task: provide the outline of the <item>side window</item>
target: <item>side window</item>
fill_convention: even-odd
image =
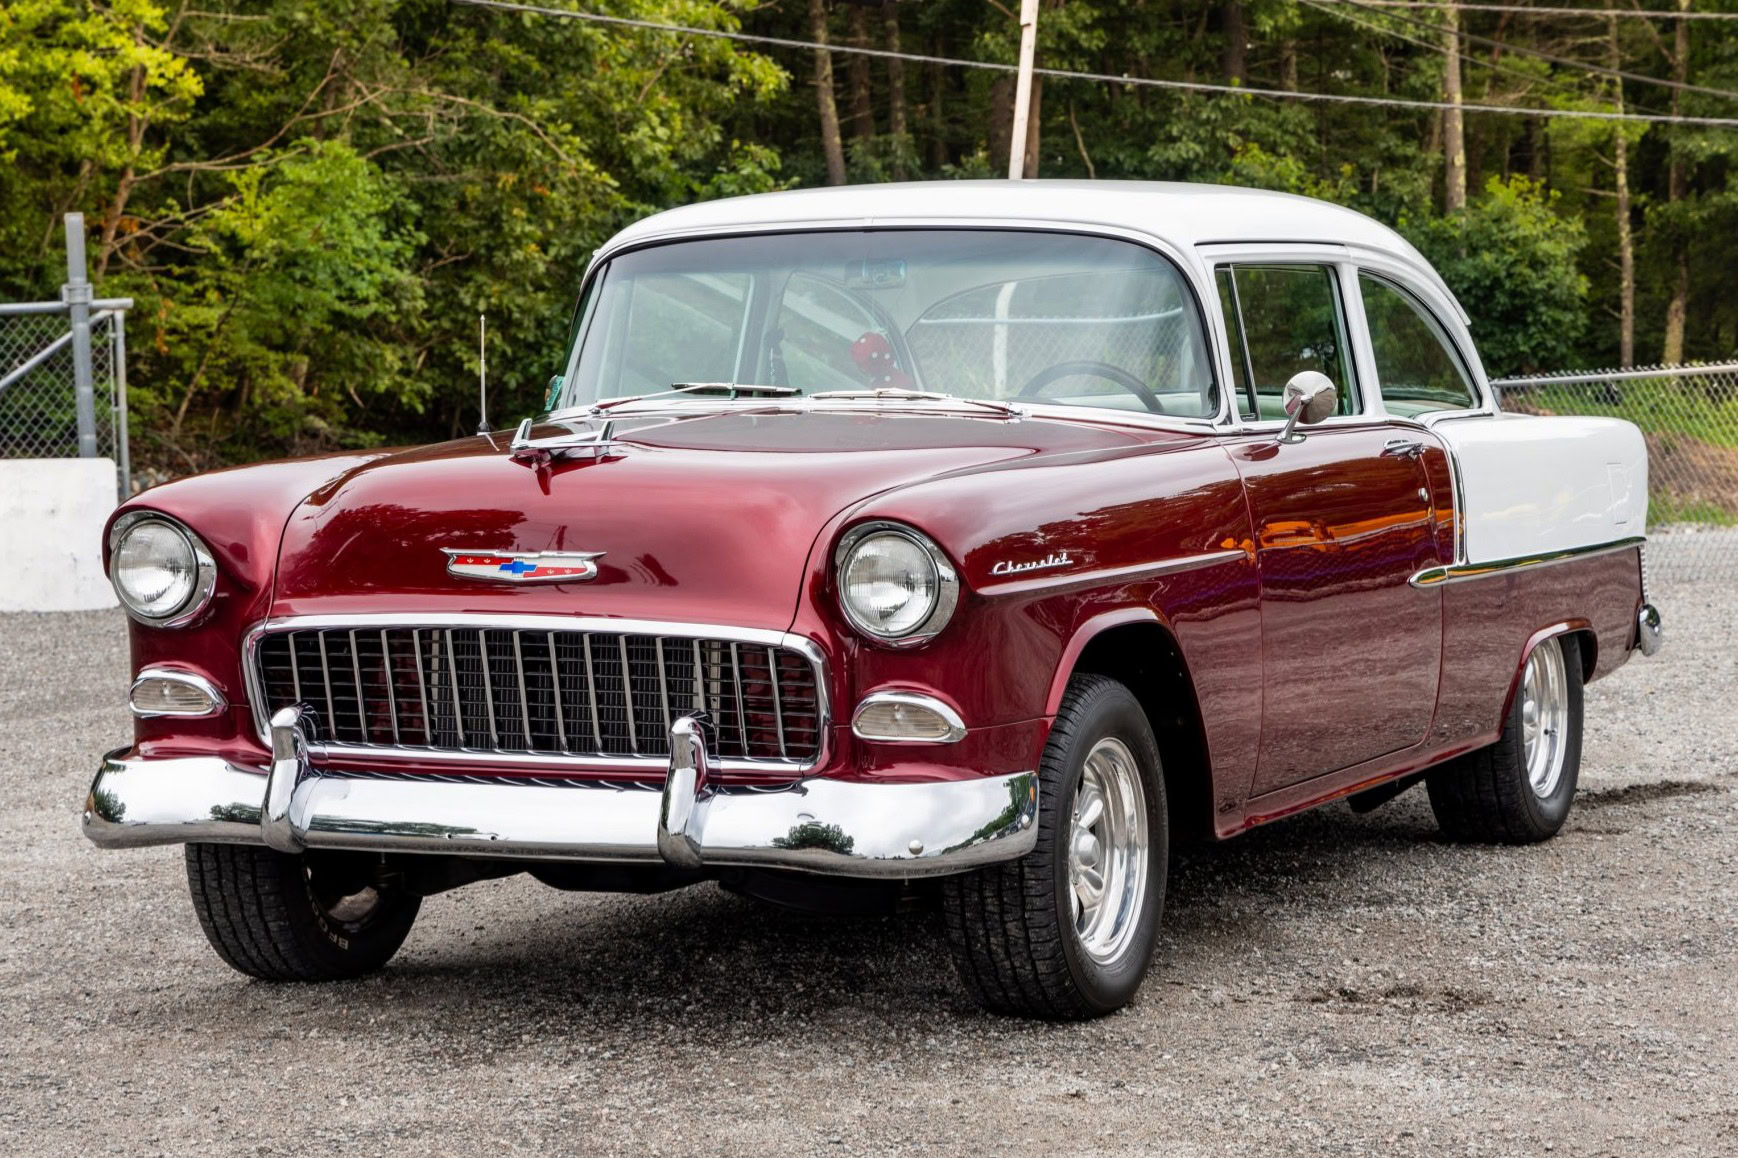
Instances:
[[[1419,301],[1391,283],[1363,272],[1359,278],[1376,371],[1385,408],[1392,414],[1408,417],[1439,410],[1472,408],[1478,405],[1477,392],[1442,326]]]
[[[1339,389],[1338,415],[1353,414],[1359,411],[1335,269],[1324,265],[1223,265],[1218,271],[1221,301],[1224,307],[1241,412],[1246,421],[1284,418],[1282,398],[1286,382],[1301,371],[1312,370],[1327,375]]]

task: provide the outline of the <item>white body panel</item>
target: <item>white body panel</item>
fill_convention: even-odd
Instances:
[[[1647,509],[1647,457],[1644,439],[1635,425],[1618,419],[1591,417],[1550,417],[1506,414],[1437,422],[1432,428],[1447,441],[1458,465],[1467,563],[1488,563],[1601,544],[1645,533]]]

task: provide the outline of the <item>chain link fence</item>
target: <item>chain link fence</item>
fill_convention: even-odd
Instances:
[[[125,314],[132,299],[94,299],[84,272],[83,216],[72,214],[67,218],[68,278],[59,301],[0,303],[0,458],[110,457],[117,463],[117,492],[123,500],[130,492],[125,361]]]
[[[1738,366],[1737,362],[1698,366],[1665,366],[1616,371],[1577,372],[1493,381],[1504,410],[1537,414],[1604,415],[1635,422],[1645,436],[1649,457],[1649,505],[1647,561],[1650,581],[1667,584],[1708,579],[1738,580]]]

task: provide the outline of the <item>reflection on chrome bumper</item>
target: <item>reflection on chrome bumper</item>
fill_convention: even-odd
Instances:
[[[1660,612],[1650,603],[1643,603],[1638,616],[1638,630],[1636,646],[1645,657],[1655,655],[1660,649],[1663,643],[1663,627]]]
[[[701,733],[687,720],[677,722],[671,772],[662,791],[646,786],[504,778],[481,781],[322,774],[310,766],[293,708],[273,719],[274,760],[266,774],[212,757],[145,760],[120,749],[108,755],[92,786],[82,819],[85,834],[103,848],[200,841],[263,844],[288,852],[308,848],[679,865],[685,867],[760,866],[848,876],[903,877],[947,874],[1024,855],[1036,843],[1037,777],[1029,772],[976,780],[911,784],[867,784],[812,778],[775,790],[709,784]]]

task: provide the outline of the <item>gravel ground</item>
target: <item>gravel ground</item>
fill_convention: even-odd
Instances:
[[[846,924],[770,911],[708,886],[650,898],[563,894],[518,877],[433,897],[400,957],[375,979],[316,988],[273,987],[231,974],[207,948],[188,901],[178,849],[101,853],[78,836],[76,815],[99,751],[126,737],[124,631],[119,614],[0,617],[0,783],[8,803],[0,909],[0,1149],[10,1153],[821,1153],[1367,1153],[1738,1153],[1738,710],[1738,629],[1732,588],[1681,586],[1665,595],[1669,650],[1592,688],[1581,798],[1561,838],[1526,850],[1441,844],[1420,791],[1362,818],[1337,805],[1187,855],[1177,867],[1160,961],[1130,1009],[1093,1024],[1056,1026],[986,1017],[958,994],[933,913]]]

